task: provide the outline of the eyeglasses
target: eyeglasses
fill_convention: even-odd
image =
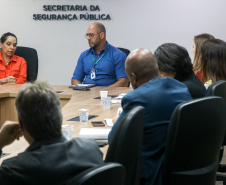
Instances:
[[[85,38],[87,39],[90,38],[91,39],[96,35],[100,34],[102,32],[94,34],[93,33],[87,34],[85,34]]]

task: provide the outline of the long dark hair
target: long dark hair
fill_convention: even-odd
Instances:
[[[195,50],[195,54],[193,62],[193,69],[194,73],[198,73],[196,72],[200,71],[201,65],[201,47],[202,43],[206,40],[214,39],[214,36],[210,35],[211,34],[203,33],[205,34],[201,34],[194,37],[194,43],[196,47]]]
[[[210,39],[212,40],[208,40],[204,41],[201,47],[201,69],[202,81],[212,80],[214,82],[213,83],[219,80],[226,80],[226,42],[223,41],[219,39]]]

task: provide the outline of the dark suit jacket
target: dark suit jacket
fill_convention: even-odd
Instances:
[[[36,141],[29,146],[24,152],[15,157],[13,157],[4,161],[3,162],[0,168],[0,184],[5,185],[61,185],[65,184],[75,176],[79,173],[86,169],[103,163],[102,154],[97,144],[94,140],[89,140],[77,138],[72,140],[68,141],[63,137],[49,139],[45,140]]]
[[[193,99],[198,98],[204,97],[206,93],[206,89],[204,85],[198,78],[194,73],[193,71],[192,73],[187,76],[183,79],[180,81],[186,85],[190,93],[193,98]]]
[[[128,93],[122,100],[122,105],[123,111],[116,123],[114,125],[109,135],[109,144],[111,144],[111,136],[118,124],[125,114],[134,107],[140,105],[145,108],[144,129],[143,141],[142,152],[142,173],[141,177],[145,179],[147,185],[162,185],[162,169],[161,169],[163,160],[166,141],[167,130],[170,118],[173,111],[178,104],[185,101],[192,99],[192,98],[186,86],[180,82],[171,78],[167,77],[163,78],[162,77],[158,77],[140,86],[136,89]]]

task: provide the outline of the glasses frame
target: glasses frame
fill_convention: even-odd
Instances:
[[[93,36],[100,34],[101,32],[94,34],[93,33],[87,34],[85,34],[85,38],[87,39],[90,38],[91,39],[95,37]]]

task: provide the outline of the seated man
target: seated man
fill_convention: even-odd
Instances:
[[[0,149],[9,144],[23,135],[30,146],[22,153],[15,157],[4,160],[0,168],[0,184],[5,185],[43,184],[47,185],[65,184],[79,173],[86,169],[103,163],[102,154],[94,140],[87,140],[78,138],[67,141],[61,134],[62,115],[61,110],[61,105],[58,97],[53,89],[47,84],[43,82],[35,82],[26,84],[20,88],[15,104],[18,115],[19,123],[4,124],[0,132]]]
[[[128,79],[125,72],[125,64],[126,54],[121,51],[108,43],[106,40],[106,31],[104,25],[100,23],[93,23],[88,27],[86,35],[85,35],[88,40],[89,45],[91,48],[83,52],[80,56],[78,60],[77,65],[74,71],[71,83],[72,85],[84,83],[85,84],[96,84],[97,86],[101,86],[124,87],[128,86]]]
[[[150,185],[162,185],[162,165],[168,125],[174,108],[180,103],[192,99],[192,98],[186,86],[178,81],[168,77],[160,77],[158,66],[156,61],[152,53],[145,49],[137,49],[130,53],[126,60],[125,66],[127,75],[134,90],[124,96],[121,103],[123,110],[120,116],[114,125],[111,132],[109,134],[109,145],[111,145],[111,137],[119,122],[123,117],[129,111],[134,107],[140,105],[145,108],[144,129],[142,152],[142,161],[141,184]]]

